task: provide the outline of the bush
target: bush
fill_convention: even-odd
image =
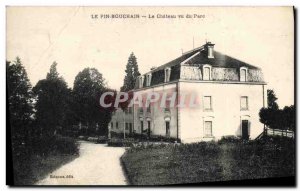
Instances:
[[[111,138],[121,138],[119,139],[124,138],[124,133],[122,132],[123,133],[119,133],[111,131],[110,134],[111,134]],[[126,134],[126,138],[128,135],[129,134]]]
[[[105,136],[92,137],[80,136],[79,135],[78,139],[92,142],[97,143],[106,143],[107,141],[107,137]]]
[[[133,146],[134,143],[137,143],[137,141],[136,141],[132,138],[123,139],[113,138],[111,139],[107,142],[108,144],[108,146],[119,147],[129,147]]]
[[[32,146],[34,153],[36,153],[45,156],[43,155],[56,154],[73,154],[75,155],[79,153],[79,146],[75,139],[67,137],[63,137],[58,135],[50,137],[40,137],[33,139]]]
[[[170,142],[174,143],[176,142],[180,143],[180,140],[178,140],[175,138],[162,136],[160,135],[150,135],[150,137],[149,138],[147,133],[138,134],[136,133],[132,133],[130,134],[126,133],[125,136],[127,138],[132,138],[140,142],[145,141],[162,142]],[[124,133],[121,133],[111,132],[111,138],[116,138],[123,139],[124,137]]]
[[[83,140],[85,139],[85,136],[79,136],[78,139]]]
[[[54,152],[57,152],[61,154],[72,154],[76,155],[79,154],[79,146],[75,139],[67,137],[59,137],[55,139],[54,138],[55,142],[54,141],[53,145]]]
[[[162,136],[160,135],[153,135],[149,138],[149,142],[150,141],[160,142],[158,141],[163,142],[170,142],[174,143],[176,142],[180,143],[180,140],[176,141],[178,140],[175,138]]]
[[[88,136],[87,141],[93,142],[97,142],[98,138],[96,137],[89,137]]]
[[[99,136],[96,142],[97,143],[104,144],[102,143],[107,143],[107,137],[105,136]]]
[[[232,143],[238,143],[242,142],[242,139],[238,137],[234,136],[222,136],[222,137],[218,142],[219,144]]]

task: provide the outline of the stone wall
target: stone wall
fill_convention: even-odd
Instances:
[[[182,65],[181,68],[180,79],[189,80],[202,80],[202,73],[198,66],[190,66]]]
[[[221,81],[239,81],[239,75],[237,69],[233,68],[212,68],[212,80]]]
[[[250,82],[260,82],[264,81],[263,74],[261,70],[253,69],[249,69],[248,71],[248,75],[247,80]]]
[[[212,81],[240,81],[239,73],[239,69],[237,68],[228,68],[212,67],[212,71],[211,77],[212,75]],[[189,80],[202,80],[202,67],[196,66],[190,66],[182,65],[181,68],[180,79]],[[247,80],[249,82],[263,82],[264,80],[262,71],[259,69],[248,69]]]

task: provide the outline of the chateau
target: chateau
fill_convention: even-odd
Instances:
[[[193,94],[197,96],[198,107],[170,107],[169,99],[162,109],[159,102],[150,104],[149,106],[141,107],[136,104],[125,112],[120,109],[117,110],[113,116],[109,128],[111,132],[123,132],[130,133],[134,132],[138,134],[145,133],[149,136],[163,136],[177,139],[184,143],[213,140],[217,140],[224,136],[235,136],[245,139],[255,139],[263,130],[263,125],[259,120],[259,110],[266,105],[266,90],[262,72],[260,68],[254,66],[220,53],[214,50],[214,44],[208,42],[202,46],[185,53],[181,56],[163,65],[156,68],[152,68],[149,72],[138,77],[133,92],[143,98],[144,102],[148,102],[147,93],[154,92],[171,94],[177,92],[176,102],[181,96]]]

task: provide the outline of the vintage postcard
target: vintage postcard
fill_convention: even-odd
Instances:
[[[295,153],[295,112],[294,7],[99,7],[87,6],[53,7],[6,6],[6,17],[7,157],[7,184],[15,186],[83,185],[88,186],[120,185],[124,186],[167,185],[250,185],[262,185],[295,185],[296,168]]]

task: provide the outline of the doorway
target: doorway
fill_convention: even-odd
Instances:
[[[249,121],[247,120],[242,120],[242,139],[245,140],[249,140]]]
[[[147,134],[148,132],[148,137],[150,137],[151,131],[150,126],[151,128],[151,123],[152,122],[148,121],[148,129]]]
[[[139,122],[142,124],[140,124],[141,128],[141,135],[143,132],[143,121]]]
[[[170,137],[170,122],[168,121],[166,121],[166,137]]]
[[[132,123],[129,123],[129,133],[132,134],[133,132]]]

